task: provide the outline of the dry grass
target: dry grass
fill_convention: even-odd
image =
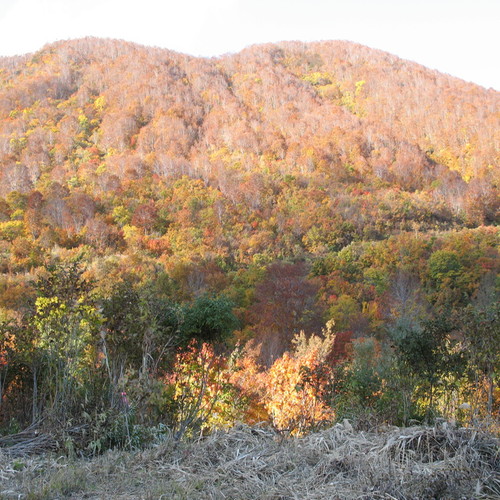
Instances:
[[[302,438],[283,439],[271,431],[259,428],[239,427],[225,433],[220,432],[194,442],[177,444],[170,439],[153,449],[136,453],[112,452],[91,460],[59,458],[49,455],[27,458],[15,458],[0,454],[0,498],[39,499],[71,498],[76,499],[228,499],[232,500],[339,499],[500,499],[500,452],[498,439],[474,429],[455,429],[444,424],[434,427],[393,428],[382,432],[355,432],[348,422]]]

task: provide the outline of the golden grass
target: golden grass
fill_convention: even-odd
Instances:
[[[125,452],[111,451],[98,458],[72,460],[51,455],[21,458],[0,455],[0,498],[11,499],[182,499],[278,500],[371,499],[500,499],[500,451],[498,438],[478,430],[453,428],[445,423],[432,427],[393,428],[378,432],[357,432],[347,422],[301,438],[284,439],[272,431],[264,428],[240,426],[226,432],[219,432],[192,442],[178,444],[171,438],[154,448],[139,452]]]

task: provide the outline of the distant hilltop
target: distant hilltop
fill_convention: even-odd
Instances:
[[[153,173],[161,177],[188,175],[218,188],[225,197],[259,207],[269,194],[268,182],[276,174],[294,177],[297,182],[334,190],[343,185],[363,185],[372,192],[391,187],[410,193],[427,192],[435,203],[445,203],[453,216],[467,214],[478,222],[492,221],[497,213],[499,118],[499,93],[426,68],[384,52],[346,41],[305,43],[289,42],[252,46],[236,54],[207,59],[115,40],[89,38],[52,43],[34,54],[0,59],[1,76],[0,101],[0,194],[16,191],[26,193],[37,187],[42,177],[64,182],[77,177],[80,183],[92,182],[94,189],[116,189],[125,181]]]

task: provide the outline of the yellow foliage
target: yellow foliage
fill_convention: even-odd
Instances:
[[[267,396],[265,406],[271,417],[273,425],[279,430],[289,432],[293,435],[300,435],[308,430],[333,419],[334,415],[333,410],[326,405],[322,398],[325,392],[329,374],[326,365],[322,364],[318,355],[318,349],[314,349],[299,357],[286,353],[273,364],[268,373],[266,384]]]
[[[141,233],[140,229],[135,226],[127,224],[123,226],[123,231],[125,240],[129,242],[133,242],[139,239],[141,235]]]
[[[332,332],[333,322],[329,322],[322,336],[313,335],[308,337],[302,332],[294,337],[292,342],[294,346],[293,352],[286,352],[281,358],[277,359],[268,371],[265,378],[264,404],[273,424],[278,430],[288,432],[293,435],[299,435],[324,423],[332,421],[334,417],[334,411],[325,403],[325,397],[332,378],[332,371],[326,360],[333,347],[336,335]]]
[[[13,241],[16,238],[24,235],[24,231],[25,229],[23,221],[19,220],[13,220],[0,223],[0,239],[9,241]]]
[[[176,418],[180,429],[187,430],[190,425],[194,423],[194,430],[206,431],[233,426],[240,416],[242,404],[236,389],[230,381],[230,375],[224,358],[215,354],[212,346],[205,343],[199,348],[193,340],[186,351],[177,354],[174,372],[166,380],[167,385],[170,389],[176,408]]]
[[[366,82],[365,80],[360,80],[362,81],[357,81],[355,84],[355,89],[356,87],[355,94],[356,96],[360,95]]]
[[[94,104],[94,108],[99,112],[102,112],[103,110],[106,105],[106,100],[104,96],[100,96],[96,98],[93,104]]]
[[[333,76],[326,72],[314,72],[305,75],[301,78],[305,81],[310,83],[315,86],[323,86],[331,84],[333,81]]]

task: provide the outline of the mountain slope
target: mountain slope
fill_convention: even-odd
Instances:
[[[11,190],[26,192],[36,186],[43,172],[57,180],[77,176],[87,183],[90,177],[102,187],[151,172],[163,176],[186,174],[203,179],[219,189],[225,196],[237,200],[245,197],[241,184],[252,183],[252,197],[262,177],[292,175],[307,184],[315,181],[322,187],[359,183],[378,190],[388,186],[411,192],[424,189],[435,199],[451,205],[453,215],[465,212],[475,221],[493,220],[497,206],[493,200],[498,182],[498,94],[438,73],[381,52],[347,42],[287,43],[251,47],[238,54],[207,60],[116,41],[86,39],[52,44],[33,55],[1,61],[3,83],[0,94],[0,145],[4,195]],[[265,196],[265,189],[257,188],[257,198]]]
[[[214,393],[215,400],[228,402],[224,419],[208,400],[212,422],[194,419],[204,426],[229,425],[240,416],[239,393],[248,404],[244,419],[255,422],[267,419],[279,428],[293,430],[352,413],[389,422],[430,417],[436,411],[459,420],[467,417],[457,405],[464,400],[490,417],[497,410],[499,259],[499,94],[365,47],[347,42],[283,43],[250,47],[240,53],[208,60],[112,40],[85,39],[51,44],[34,54],[0,60],[0,388],[0,427],[14,421],[28,423],[52,408],[70,423],[88,401],[88,388],[96,389],[95,415],[103,408],[129,415],[123,388],[136,403],[138,422],[160,424],[164,417],[186,428],[177,407],[175,381],[182,383],[198,354],[224,375],[224,394]],[[196,342],[211,342],[216,347],[205,346],[197,353]],[[218,353],[237,347],[227,359]],[[55,384],[52,368],[62,367]],[[290,391],[284,399],[280,387]]]

